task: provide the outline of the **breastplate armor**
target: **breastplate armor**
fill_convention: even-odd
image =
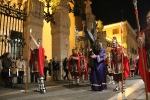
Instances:
[[[112,49],[112,53],[114,65],[114,69],[115,73],[120,73],[121,69],[121,65],[122,57],[121,56],[122,54],[120,49],[114,49],[113,51]]]
[[[121,62],[122,57],[121,56],[122,54],[120,49],[115,49],[112,51],[113,59],[115,62]]]
[[[73,59],[70,60],[71,64],[72,65],[77,65],[77,60]]]
[[[84,58],[82,57],[80,57],[80,66],[84,66]]]
[[[147,29],[145,32],[145,47],[146,49],[150,49],[150,29]]]
[[[84,60],[84,58],[82,57],[80,57],[80,67],[82,72],[84,72],[85,65]]]

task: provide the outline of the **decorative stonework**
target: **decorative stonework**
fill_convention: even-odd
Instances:
[[[89,0],[88,0],[86,1],[85,2],[86,6],[85,9],[85,13],[92,13],[92,10],[90,5],[93,3]]]
[[[52,31],[51,29],[52,39],[52,57],[53,57],[57,56],[58,60],[59,62],[60,60],[60,65],[61,65],[59,73],[59,79],[62,79],[63,72],[62,61],[63,61],[65,57],[67,57],[66,43],[66,39],[69,40],[70,28],[70,21],[68,8],[67,4],[67,0],[52,0],[53,8],[54,12],[55,10],[54,19],[56,24],[51,23],[51,27]],[[69,46],[68,48],[68,55],[69,53]]]
[[[52,32],[53,30],[52,34],[59,33],[60,30],[63,29],[62,31],[65,33],[69,33],[69,30],[68,30],[70,27],[70,23],[69,12],[67,6],[67,0],[52,0],[54,8],[55,8],[54,11],[55,11],[54,18],[54,19],[56,23],[55,25],[51,23],[51,28],[53,29]],[[56,27],[56,31],[55,29]]]
[[[27,7],[27,16],[29,17],[30,16],[38,18],[40,18],[40,19],[45,17],[43,17],[44,15],[44,3],[38,0],[27,0],[24,5],[25,6]]]
[[[88,0],[86,1],[85,2],[86,7],[85,8],[86,18],[88,30],[89,28],[91,31],[92,27],[92,24],[95,19],[95,17],[92,13],[92,10],[90,5],[93,3],[89,0]]]
[[[51,1],[53,5],[52,7],[55,7],[53,8],[60,6],[65,8],[68,9],[68,0],[51,0]]]

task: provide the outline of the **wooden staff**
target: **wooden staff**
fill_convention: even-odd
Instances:
[[[143,49],[141,41],[140,44],[140,48],[142,57],[142,61],[143,71],[144,76],[145,90],[146,100],[148,100],[148,96],[147,85],[146,73],[146,69],[144,61],[143,53]],[[137,2],[137,0],[133,0],[133,2],[135,10],[136,19],[138,31],[138,36],[142,36],[140,34],[140,27],[138,15]]]
[[[25,88],[25,92],[27,92],[28,88],[28,66],[26,66],[26,83]],[[29,45],[28,48],[30,52],[31,50],[31,38],[29,38]]]
[[[122,76],[122,82],[121,80],[122,84],[122,94],[124,91],[124,85],[123,87],[124,81],[124,67],[123,60],[124,56],[123,52],[124,54],[123,50],[123,46],[122,46],[121,47],[122,53],[121,56],[121,60],[122,58],[121,63]],[[123,31],[122,33],[123,30],[122,29],[123,25],[122,27],[122,22],[120,23],[121,31],[121,46],[122,45],[122,37]]]

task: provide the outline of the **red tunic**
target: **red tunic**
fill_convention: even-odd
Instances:
[[[78,54],[76,53],[74,54],[73,54],[70,56],[77,57],[78,57],[77,65],[78,69],[79,76],[81,76],[80,61],[80,58]],[[71,62],[69,60],[68,65],[68,71],[71,72]]]
[[[43,47],[41,45],[38,50],[38,70],[42,77],[44,76],[44,70],[43,72],[44,66],[44,52],[45,52]]]
[[[145,67],[146,65],[146,49],[144,48],[142,49],[143,53],[144,61],[145,62],[143,67],[142,62],[142,53],[140,48],[138,48],[139,59],[139,63],[138,66],[140,74],[144,82],[144,77],[143,68],[144,68],[146,72],[146,76],[147,86],[148,92],[150,92],[150,72],[147,71]],[[145,32],[147,28],[143,30],[140,34],[142,36],[144,32]]]

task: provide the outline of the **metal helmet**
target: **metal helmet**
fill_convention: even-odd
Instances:
[[[42,40],[40,39],[38,39],[37,42],[39,45],[42,45]]]
[[[117,47],[118,43],[117,38],[115,37],[113,37],[112,42],[112,46],[113,48]]]

